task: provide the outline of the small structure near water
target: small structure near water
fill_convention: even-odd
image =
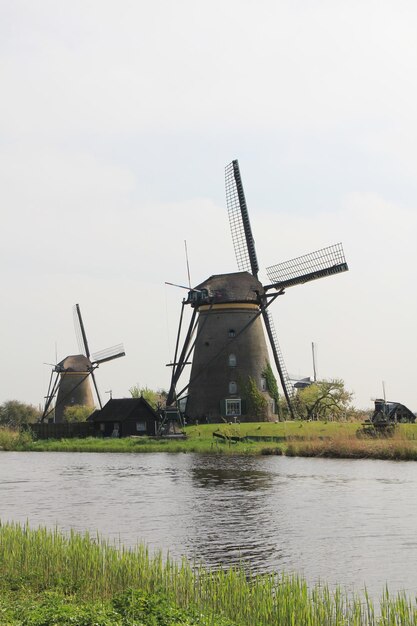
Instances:
[[[89,417],[88,421],[94,423],[94,431],[96,435],[106,437],[123,437],[144,435],[149,436],[154,436],[158,434],[159,415],[143,397],[136,398],[110,399],[102,409],[94,411]]]
[[[415,423],[416,415],[402,403],[386,401],[383,399],[377,399],[375,402],[375,409],[371,418],[363,423],[362,428],[357,431],[358,437],[367,436],[375,437],[380,436],[391,436],[395,431],[398,424],[403,423]]]
[[[402,403],[386,401],[382,399],[377,399],[375,402],[375,409],[370,421],[375,425],[381,424],[410,423],[414,423],[416,419],[416,415]]]

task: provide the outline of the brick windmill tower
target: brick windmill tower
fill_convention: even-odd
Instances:
[[[239,272],[212,276],[189,291],[187,299],[183,303],[167,404],[186,397],[186,416],[190,419],[217,421],[236,419],[247,421],[276,419],[277,388],[271,367],[267,345],[268,340],[290,415],[295,418],[293,403],[294,389],[287,372],[269,309],[270,305],[290,287],[348,270],[342,246],[340,243],[268,268],[266,273],[272,284],[263,285],[258,278],[259,267],[238,163],[236,159],[225,168],[226,196],[230,226]],[[185,305],[191,305],[192,315],[181,351],[179,345],[183,315]],[[177,391],[178,382],[192,355],[192,364],[189,382],[181,391]]]

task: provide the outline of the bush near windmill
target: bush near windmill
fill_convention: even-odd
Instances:
[[[75,404],[75,405],[66,406],[64,410],[63,419],[64,422],[72,423],[81,422],[86,422],[88,418],[91,414],[92,410],[90,406],[83,405],[79,405]]]
[[[165,390],[161,389],[154,390],[146,386],[141,386],[138,383],[129,388],[129,392],[132,398],[138,398],[142,397],[155,409],[165,405],[166,401],[167,393]]]
[[[348,418],[351,410],[351,402],[354,394],[345,389],[343,380],[337,379],[316,382],[302,389],[298,390],[296,398],[297,413],[301,419],[316,420],[344,420]]]
[[[3,426],[11,428],[19,428],[28,424],[37,422],[41,416],[41,411],[32,405],[21,402],[17,400],[9,400],[0,405],[0,426]]]

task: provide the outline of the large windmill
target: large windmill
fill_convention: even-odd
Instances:
[[[79,305],[77,303],[74,307],[74,323],[80,354],[67,356],[53,367],[51,374],[44,410],[40,421],[43,421],[54,413],[54,422],[63,422],[65,407],[73,405],[84,405],[93,408],[94,404],[90,381],[91,377],[100,407],[102,409],[102,405],[95,377],[94,370],[102,363],[116,359],[125,355],[124,346],[119,344],[91,355]],[[55,405],[53,407],[53,401],[56,397]]]
[[[167,405],[187,396],[186,414],[189,418],[216,421],[233,418],[275,420],[274,394],[267,345],[261,320],[262,318],[281,384],[291,416],[295,417],[293,403],[294,389],[287,372],[269,308],[272,303],[290,287],[349,270],[340,243],[267,268],[270,284],[263,285],[258,278],[259,267],[238,163],[235,159],[225,169],[226,197],[231,232],[239,272],[212,276],[189,291],[187,299],[183,302]],[[185,304],[190,304],[193,310],[183,346],[179,351],[179,340]],[[189,383],[181,391],[177,390],[179,380],[193,352],[192,365]]]

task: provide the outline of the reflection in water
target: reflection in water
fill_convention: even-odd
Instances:
[[[144,540],[152,548],[161,548],[175,557],[186,555],[214,566],[238,563],[242,558],[256,571],[285,570],[304,574],[311,583],[321,580],[334,584],[339,583],[348,588],[362,589],[365,583],[370,593],[379,594],[387,581],[392,592],[402,588],[413,594],[417,588],[415,523],[417,519],[417,464],[380,461],[353,461],[275,457],[259,458],[161,454],[137,455],[116,454],[12,453],[0,452],[0,519],[31,523],[97,533],[130,546]]]
[[[273,477],[269,472],[260,470],[256,460],[245,457],[231,457],[227,463],[213,463],[213,458],[205,456],[193,456],[190,473],[194,486],[203,491],[191,513],[186,545],[188,553],[193,553],[214,567],[220,563],[235,563],[241,561],[250,561],[252,567],[263,569],[266,553],[272,554],[275,550],[275,541],[269,537],[268,524],[263,523],[268,490],[272,485]],[[255,538],[255,534],[263,535],[262,543]]]

